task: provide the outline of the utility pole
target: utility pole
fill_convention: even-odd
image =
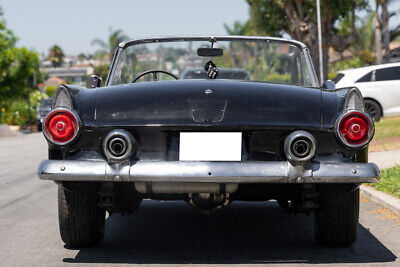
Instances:
[[[317,18],[318,34],[318,38],[319,56],[319,61],[320,79],[321,85],[322,85],[324,81],[323,64],[323,58],[322,41],[321,24],[320,5],[320,0],[316,0],[317,12]]]

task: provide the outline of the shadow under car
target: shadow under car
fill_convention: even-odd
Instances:
[[[80,249],[75,258],[64,258],[63,262],[82,263],[138,263],[165,264],[204,263],[208,264],[283,263],[377,263],[395,261],[396,256],[360,224],[358,239],[351,248],[335,248],[323,247],[313,239],[313,217],[302,214],[291,216],[277,206],[276,202],[234,202],[227,208],[210,215],[203,215],[182,201],[164,202],[146,200],[133,215],[125,217],[118,215],[111,215],[106,222],[106,235],[104,241],[97,247]]]

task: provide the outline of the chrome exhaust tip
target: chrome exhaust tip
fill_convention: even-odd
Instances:
[[[113,156],[118,157],[124,154],[126,151],[128,147],[127,141],[124,139],[119,137],[115,137],[111,139],[108,144],[108,150]]]
[[[108,133],[104,140],[103,145],[103,149],[104,153],[108,160],[118,162],[127,160],[133,154],[134,150],[134,144],[136,143],[132,135],[128,132],[124,130],[118,129],[112,131]]]
[[[289,161],[300,163],[309,161],[315,156],[316,150],[316,141],[313,135],[305,131],[295,131],[288,136],[285,140],[284,147],[284,151],[286,156]]]

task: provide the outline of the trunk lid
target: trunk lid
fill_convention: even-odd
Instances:
[[[320,106],[321,102],[321,89],[267,83],[225,80],[179,80],[173,81],[150,82],[107,87],[98,89],[96,102],[96,126],[146,126],[151,125],[156,126],[236,126],[281,127],[311,127],[320,128],[321,124]]]

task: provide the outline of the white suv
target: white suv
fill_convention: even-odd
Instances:
[[[366,110],[375,121],[379,121],[382,116],[386,117],[391,116],[400,115],[400,63],[389,63],[387,64],[375,65],[371,66],[341,71],[339,71],[337,76],[333,80],[336,84],[336,88],[339,88],[353,86],[358,88],[364,97]]]

